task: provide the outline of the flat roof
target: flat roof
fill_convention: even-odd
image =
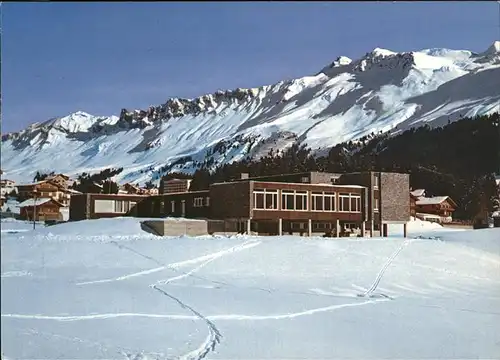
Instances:
[[[151,195],[154,196],[166,196],[173,195],[190,194],[196,194],[209,192],[208,188],[207,190],[186,191],[182,192],[171,192],[159,194]]]
[[[105,193],[81,193],[77,194],[74,194],[77,196],[90,194],[91,195],[97,195],[115,197],[146,197],[149,195],[145,194],[119,194],[121,193],[116,194],[112,193],[113,194]]]
[[[340,176],[344,174],[340,173],[336,173],[317,171],[307,171],[305,172],[299,172],[282,174],[268,175],[264,175],[260,176],[250,177],[242,179],[236,179],[236,181],[259,179],[265,178],[278,177],[283,177],[297,175],[302,175],[309,174],[307,175],[314,173],[331,175]]]
[[[244,179],[243,181],[239,181],[225,182],[211,184],[211,186],[214,185],[232,184],[237,183],[245,182],[245,181],[257,183],[274,184],[299,185],[298,186],[321,187],[344,188],[366,188],[368,187],[357,185],[351,185],[333,184],[329,184],[327,183],[321,184],[301,183],[289,182],[257,181],[249,179]]]

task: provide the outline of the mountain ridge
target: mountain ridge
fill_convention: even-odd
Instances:
[[[53,170],[74,174],[82,172],[97,171],[107,167],[126,167],[119,180],[144,182],[150,179],[156,180],[169,165],[182,159],[192,158],[183,164],[183,171],[192,171],[203,162],[211,162],[214,166],[248,157],[261,157],[265,148],[283,149],[295,142],[305,143],[316,151],[322,151],[342,142],[356,139],[374,132],[396,131],[428,123],[435,127],[465,116],[489,114],[499,110],[500,96],[494,85],[500,83],[500,42],[496,41],[484,52],[476,54],[469,51],[438,48],[399,53],[380,48],[376,48],[355,61],[341,56],[314,75],[280,82],[255,88],[218,91],[191,99],[171,98],[164,103],[147,109],[121,110],[120,116],[94,116],[80,110],[67,116],[33,124],[21,131],[2,135],[2,166],[15,178],[29,179],[38,170],[48,166],[46,158],[59,159]],[[214,155],[212,149],[221,144],[229,144],[230,149]],[[77,161],[61,154],[65,148],[74,152]]]

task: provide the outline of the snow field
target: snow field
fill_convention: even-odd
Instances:
[[[85,221],[40,228],[34,231],[26,224],[24,233],[2,233],[1,248],[2,353],[9,359],[45,358],[102,359],[202,359],[339,358],[494,358],[500,349],[497,339],[500,292],[500,233],[498,229],[453,232],[424,223],[410,225],[410,238],[332,239],[285,236],[281,237],[158,237],[141,232],[138,219],[118,218]],[[1,222],[2,228],[22,228],[22,222]]]

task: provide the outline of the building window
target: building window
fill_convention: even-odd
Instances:
[[[308,209],[308,196],[307,191],[302,192],[298,192],[298,190],[295,194],[295,210],[304,211],[304,210],[307,211]]]
[[[115,209],[115,205],[114,200],[94,200],[94,212],[97,213],[113,213]]]
[[[374,211],[377,212],[379,211],[379,199],[375,198],[377,199],[374,199]]]
[[[129,202],[128,201],[116,200],[115,203],[115,213],[124,213],[128,212],[129,204]]]
[[[361,197],[356,196],[352,196],[352,193],[350,198],[351,202],[351,207],[350,211],[353,212],[361,212]]]
[[[204,201],[203,197],[196,197],[198,198],[194,198],[193,205],[195,207],[203,207],[203,199]]]
[[[323,211],[324,209],[324,202],[323,193],[319,193],[313,192],[312,195],[312,210],[315,211]]]
[[[160,202],[160,214],[163,214],[164,212],[164,202],[162,199]]]
[[[379,180],[378,175],[374,175],[374,187],[376,190],[379,186]]]
[[[210,206],[210,197],[206,197],[206,199],[205,206],[208,207]]]
[[[342,212],[349,212],[350,210],[350,202],[349,197],[350,199],[350,194],[341,194],[343,193],[339,194],[339,211]]]
[[[325,193],[324,196],[324,211],[336,211],[336,198],[335,193]]]
[[[307,177],[302,177],[301,180],[302,183],[309,183],[309,178]]]
[[[315,211],[335,211],[336,207],[335,206],[335,193],[313,192],[312,195],[312,210]]]
[[[289,210],[308,211],[308,191],[298,191],[282,190],[282,201],[281,210]]]
[[[175,213],[175,201],[171,201],[171,213]]]
[[[339,211],[344,212],[361,212],[361,197],[359,194],[347,193],[339,194]]]
[[[354,223],[345,223],[344,225],[344,229],[354,231],[352,230],[356,230],[358,227],[358,225]]]
[[[254,209],[267,210],[279,210],[278,197],[278,190],[269,190],[264,189],[260,190],[254,190]]]
[[[295,208],[295,196],[294,191],[282,191],[282,197],[281,202],[282,200],[281,209],[284,210],[294,210]]]
[[[265,195],[264,191],[260,192],[254,191],[254,209],[265,209],[264,201]]]
[[[306,224],[302,222],[296,222],[292,223],[292,229],[297,230],[304,230],[306,228]]]

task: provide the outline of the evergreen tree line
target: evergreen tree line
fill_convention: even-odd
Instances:
[[[72,187],[75,190],[79,191],[83,193],[92,193],[117,194],[119,189],[118,184],[109,179],[116,175],[117,175],[123,171],[123,168],[119,168],[115,169],[109,168],[95,174],[83,173],[78,176]],[[94,185],[96,184],[102,185],[102,189]]]
[[[284,151],[271,151],[264,157],[259,160],[246,159],[240,162],[222,165],[211,172],[206,168],[199,169],[192,175],[177,173],[168,174],[166,178],[192,177],[191,190],[207,190],[209,185],[216,182],[230,181],[239,177],[241,173],[249,173],[251,177],[310,171],[343,172],[372,171],[389,171],[410,173],[410,184],[413,189],[424,188],[429,196],[448,195],[459,205],[454,217],[458,219],[471,220],[481,211],[493,211],[497,207],[498,189],[495,183],[494,173],[500,172],[500,140],[499,113],[491,115],[472,118],[464,118],[443,127],[432,128],[428,125],[411,129],[394,136],[383,134],[373,135],[369,140],[367,136],[358,142],[350,142],[339,144],[332,148],[326,156],[314,157],[310,149],[304,145],[295,144]]]
[[[33,181],[36,182],[42,181],[46,179],[46,178],[50,176],[54,176],[55,174],[55,172],[45,173],[38,171],[37,172],[34,177]]]

